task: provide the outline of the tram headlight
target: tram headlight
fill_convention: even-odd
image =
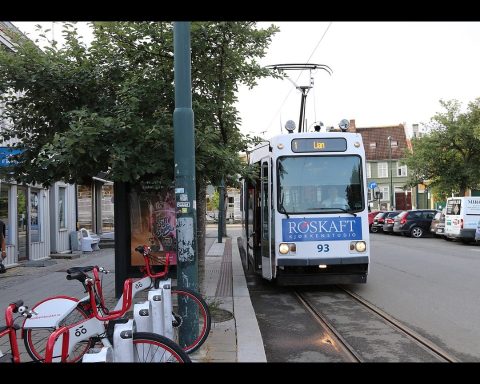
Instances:
[[[354,250],[358,252],[365,252],[366,250],[366,242],[364,241],[356,241],[350,243],[350,250],[352,251]]]
[[[280,243],[279,246],[279,252],[280,254],[295,253],[296,251],[296,244],[294,243]]]
[[[281,254],[286,254],[288,253],[290,248],[288,244],[286,243],[280,243],[279,248],[280,255]]]

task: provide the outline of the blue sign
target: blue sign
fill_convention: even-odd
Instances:
[[[295,218],[282,220],[282,241],[286,242],[293,241],[299,242],[304,241],[325,241],[358,240],[362,240],[362,226],[360,217],[322,217],[320,218]]]
[[[9,147],[0,147],[0,166],[4,167],[5,166],[9,166],[11,162],[9,158],[12,155],[20,154],[24,151],[20,149],[16,149]]]
[[[369,189],[373,189],[377,187],[377,183],[373,181],[369,183],[368,186]]]

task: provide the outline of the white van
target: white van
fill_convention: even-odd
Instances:
[[[447,199],[446,205],[445,228],[445,239],[459,239],[465,243],[474,241],[476,228],[480,218],[480,197],[453,197]]]

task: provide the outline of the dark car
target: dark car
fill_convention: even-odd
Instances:
[[[379,213],[374,217],[373,222],[371,228],[371,232],[376,233],[383,230],[384,219],[385,217],[388,213],[387,211],[384,211]]]
[[[430,229],[431,223],[435,215],[439,211],[435,210],[428,210],[422,209],[420,210],[411,210],[403,212],[395,218],[394,222],[393,231],[396,233],[401,233],[405,235],[414,237],[418,238],[423,236],[429,233]]]
[[[384,211],[375,210],[368,213],[369,228],[369,231],[372,232],[372,227],[375,216],[379,213]]]
[[[404,211],[389,211],[387,215],[386,215],[384,219],[383,232],[386,233],[393,233],[394,218]]]
[[[445,228],[445,214],[442,210],[442,212],[437,212],[434,217],[434,218],[431,223],[430,230],[430,231],[434,236],[438,237],[442,237],[444,236]]]

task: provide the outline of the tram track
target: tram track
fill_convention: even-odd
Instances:
[[[361,306],[362,310],[367,312],[406,337],[410,343],[414,344],[428,353],[437,361],[442,362],[459,362],[456,358],[435,344],[373,305],[362,298],[353,292],[340,286],[335,287],[344,294],[357,305]],[[343,334],[342,336],[342,331],[320,310],[318,305],[308,298],[306,293],[298,290],[293,290],[294,294],[302,305],[325,331],[326,331],[331,339],[331,343],[337,346],[347,361],[356,362],[365,362],[369,360],[363,356],[361,352],[358,351],[358,347],[353,346]]]

